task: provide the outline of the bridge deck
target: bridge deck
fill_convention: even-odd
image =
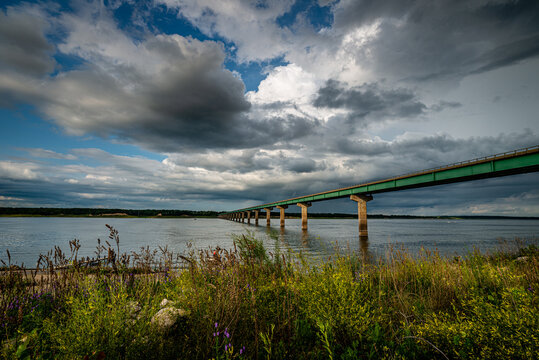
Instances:
[[[539,171],[539,145],[531,147],[465,161],[390,178],[333,190],[288,199],[227,212],[232,213],[260,209],[282,205],[294,205],[298,203],[320,201],[347,197],[360,194],[371,194],[444,184],[517,174]]]

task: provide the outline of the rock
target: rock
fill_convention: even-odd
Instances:
[[[190,314],[188,311],[182,309],[178,309],[171,307],[167,307],[160,310],[153,316],[151,320],[151,324],[157,327],[161,332],[167,332],[178,326],[180,323],[184,322],[186,317]]]
[[[129,301],[126,306],[128,313],[131,318],[136,318],[138,313],[140,312],[142,308],[141,307],[139,303],[135,301]]]
[[[165,298],[161,301],[160,306],[161,308],[170,307],[175,305],[175,302],[169,300]]]

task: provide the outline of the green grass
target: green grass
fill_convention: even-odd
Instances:
[[[7,359],[71,359],[75,358],[140,359],[408,359],[461,359],[490,358],[533,359],[539,352],[539,250],[533,246],[486,255],[475,252],[464,258],[444,258],[426,251],[412,257],[404,251],[389,251],[385,261],[365,261],[360,254],[340,254],[321,264],[277,249],[271,255],[252,234],[235,237],[235,250],[193,251],[183,258],[189,268],[173,271],[169,270],[178,258],[164,249],[154,252],[147,249],[137,254],[119,256],[112,246],[101,250],[107,259],[99,268],[85,268],[76,258],[77,242],[72,244],[71,256],[51,252],[42,260],[49,275],[40,280],[36,272],[2,271],[0,279],[0,356]],[[181,323],[165,334],[150,323],[164,298],[173,301],[175,307],[186,310],[188,314]],[[63,272],[53,271],[63,264],[73,265]],[[110,227],[112,241],[118,234]]]

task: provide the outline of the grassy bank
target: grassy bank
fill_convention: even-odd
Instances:
[[[77,260],[77,241],[71,243],[72,254],[64,254],[58,249],[42,257],[38,270],[24,272],[8,268],[0,274],[0,356],[7,359],[17,358],[68,359],[76,358],[99,359],[133,358],[194,359],[356,359],[447,358],[451,359],[496,358],[531,359],[539,353],[539,251],[533,246],[488,256],[475,253],[465,258],[446,259],[428,251],[413,257],[403,251],[390,251],[384,261],[364,260],[360,254],[339,254],[323,264],[281,250],[270,254],[252,235],[235,238],[235,249],[228,251],[220,249],[192,252],[183,258],[160,248],[157,252],[146,249],[137,254],[118,256],[117,233],[111,228],[112,246],[99,247],[96,255],[101,261]],[[177,310],[174,324],[163,329],[154,318],[163,307]],[[180,258],[188,268],[181,270],[170,270]]]

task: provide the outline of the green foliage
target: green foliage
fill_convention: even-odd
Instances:
[[[60,272],[47,270],[46,282],[38,282],[36,277],[25,277],[13,269],[0,273],[0,314],[1,332],[0,359],[69,359],[74,358],[157,359],[419,359],[534,358],[539,351],[539,253],[536,247],[488,256],[475,252],[464,259],[447,259],[425,251],[415,258],[403,251],[391,250],[385,261],[368,262],[359,254],[338,255],[331,260],[316,263],[302,257],[284,256],[279,249],[273,254],[267,252],[261,241],[248,234],[234,238],[238,251],[220,249],[192,252],[186,259],[187,269],[170,270],[171,258],[164,252],[165,260],[156,262],[149,250],[141,254],[128,266],[127,258],[107,250],[113,262],[95,269],[86,269],[77,264]],[[158,331],[151,321],[165,298],[187,314],[184,321],[166,332]]]
[[[239,254],[240,258],[246,261],[256,261],[260,263],[267,262],[268,260],[268,256],[265,248],[262,241],[258,239],[257,240],[251,232],[246,235],[233,235],[233,239],[235,244],[239,250]]]

